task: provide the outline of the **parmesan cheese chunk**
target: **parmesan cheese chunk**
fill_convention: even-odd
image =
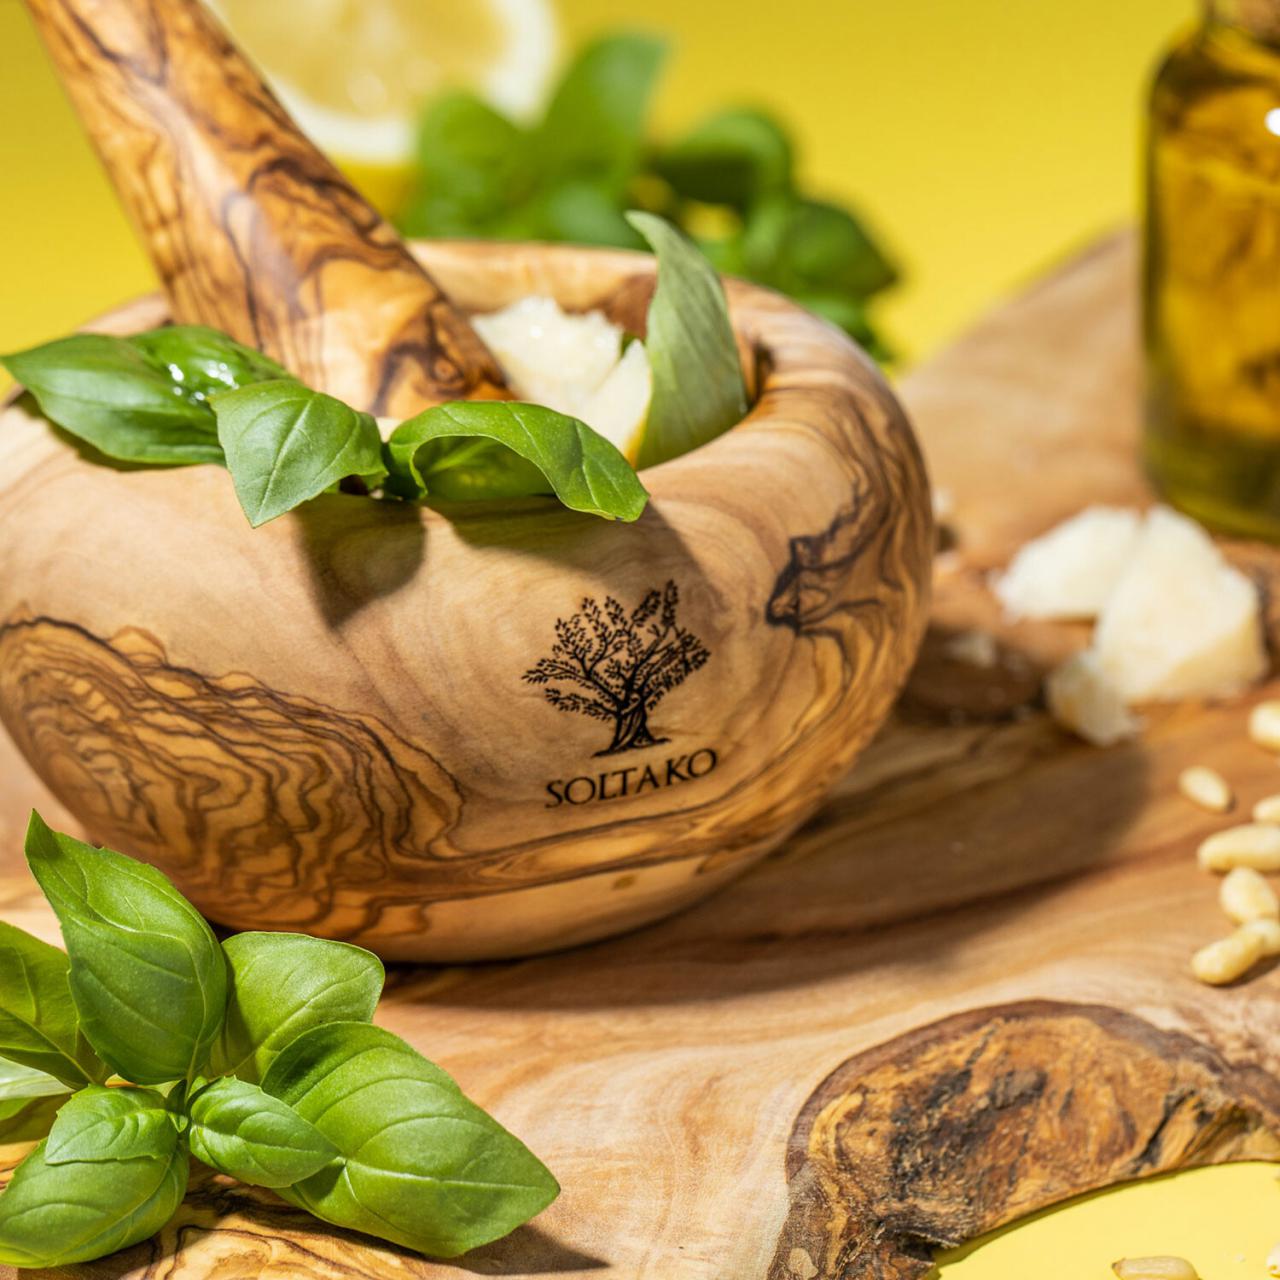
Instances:
[[[521,299],[502,310],[473,317],[472,325],[496,358],[519,397],[572,416],[581,417],[583,409],[619,362],[623,333],[598,310],[577,314],[564,312],[553,298],[533,295]]]
[[[993,582],[995,592],[1010,616],[1047,619],[1087,619],[1097,617],[1124,571],[1139,535],[1140,519],[1137,511],[1094,505],[1021,547],[1004,574]]]
[[[636,341],[630,344],[620,360],[582,410],[581,419],[610,441],[635,464],[641,434],[647,419],[651,395],[651,371],[645,347],[642,342]]]
[[[1045,691],[1049,710],[1055,721],[1095,745],[1108,746],[1134,736],[1140,728],[1140,722],[1130,714],[1121,695],[1102,670],[1096,654],[1088,650],[1077,654],[1055,669],[1046,680]]]
[[[518,397],[582,420],[635,461],[651,398],[651,375],[645,346],[637,339],[622,352],[623,332],[598,310],[579,314],[564,312],[553,298],[529,295],[502,310],[473,317],[474,328],[493,353]]]
[[[1232,694],[1261,677],[1266,669],[1257,592],[1249,579],[1226,563],[1217,547],[1197,523],[1162,506],[1150,510],[1128,563],[1105,606],[1095,631],[1094,644],[1100,670],[1126,703]]]

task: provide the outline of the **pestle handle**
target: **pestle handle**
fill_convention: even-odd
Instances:
[[[373,413],[406,416],[443,399],[506,396],[501,374],[487,349],[386,222],[298,129],[258,74],[199,0],[26,0],[51,57],[161,276],[177,322],[209,324],[265,351],[305,381]]]

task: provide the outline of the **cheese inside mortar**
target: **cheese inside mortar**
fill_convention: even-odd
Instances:
[[[528,296],[499,311],[473,317],[474,328],[496,358],[517,397],[580,419],[609,440],[634,463],[650,403],[651,375],[644,344],[636,339],[623,349],[624,332],[598,311],[567,313],[551,297]]]
[[[472,317],[472,325],[496,359],[517,399],[546,407],[581,420],[615,445],[635,465],[652,395],[651,374],[645,345],[637,339],[623,347],[625,332],[599,312],[567,313],[551,298],[533,294],[501,310]],[[385,417],[377,419],[383,439],[388,439],[400,420]]]

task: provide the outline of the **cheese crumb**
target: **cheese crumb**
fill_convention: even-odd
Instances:
[[[1262,641],[1258,595],[1250,580],[1228,564],[1201,526],[1169,509],[1157,506],[1148,514],[1127,565],[1102,611],[1093,640],[1099,665],[1126,703],[1234,694],[1262,676],[1268,668]]]
[[[622,357],[581,411],[581,419],[614,444],[635,463],[642,431],[647,419],[652,387],[651,369],[644,344],[636,340],[628,346]]]
[[[989,632],[975,629],[956,633],[947,640],[943,650],[946,656],[962,663],[986,670],[995,668],[999,660],[999,650],[996,638]]]
[[[1124,571],[1139,535],[1140,517],[1134,510],[1094,505],[1021,547],[1004,574],[995,579],[993,588],[1008,614],[1015,618],[1066,619],[1089,619],[1097,617]]]
[[[1071,658],[1054,670],[1046,680],[1045,691],[1049,710],[1055,721],[1095,745],[1108,746],[1135,736],[1141,724],[1128,710],[1118,690],[1102,669],[1095,652],[1084,651]]]

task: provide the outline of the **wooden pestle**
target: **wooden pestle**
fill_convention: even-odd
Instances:
[[[302,133],[200,0],[26,0],[53,61],[162,278],[176,322],[209,324],[273,356],[301,379],[373,413],[406,416],[443,399],[506,396],[502,375],[484,345],[391,228]]]

